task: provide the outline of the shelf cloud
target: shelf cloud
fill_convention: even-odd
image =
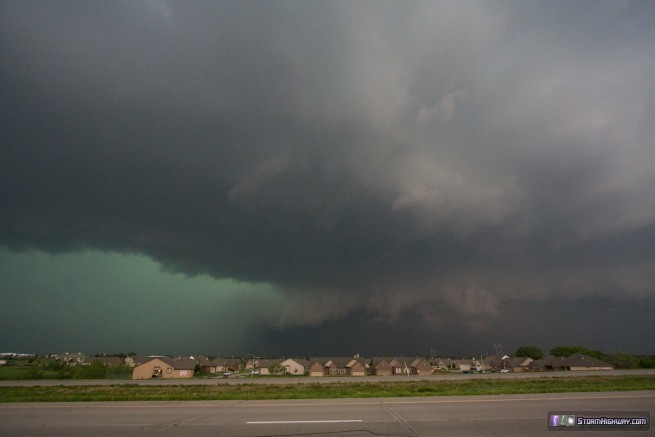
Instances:
[[[554,303],[605,299],[620,307],[625,299],[655,308],[655,147],[655,6],[648,2],[320,2],[150,2],[4,1],[0,9],[0,244],[14,253],[46,252],[57,256],[87,251],[145,255],[160,264],[167,272],[270,285],[276,300],[264,317],[250,297],[239,310],[245,324],[294,335],[294,330],[305,330],[288,349],[299,352],[310,340],[306,333],[367,323],[434,333],[456,322],[461,338],[487,333],[499,324],[524,323],[523,342],[546,323],[544,307]],[[638,333],[647,328],[631,325],[630,312],[611,319],[614,328]],[[593,332],[582,332],[577,340],[601,348]],[[507,310],[516,306],[535,317],[531,323]],[[362,329],[350,347],[368,344]],[[20,284],[4,293],[30,295]],[[589,313],[603,319],[603,311],[589,304]],[[413,339],[417,353],[428,347]]]

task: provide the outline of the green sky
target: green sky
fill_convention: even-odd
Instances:
[[[83,348],[86,353],[136,351],[140,353],[202,353],[215,354],[246,353],[239,348],[245,339],[243,319],[258,317],[261,309],[276,303],[276,295],[269,285],[217,280],[205,275],[191,277],[162,270],[157,263],[142,255],[107,253],[92,251],[54,255],[38,251],[16,253],[0,248],[0,297],[3,303],[2,332],[11,333],[12,337],[3,339],[3,348],[42,352],[71,351]],[[207,336],[215,337],[215,341],[207,342]]]

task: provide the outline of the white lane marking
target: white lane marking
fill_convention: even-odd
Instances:
[[[287,421],[250,421],[245,424],[309,424],[330,423],[360,423],[364,421],[360,420],[289,420]]]

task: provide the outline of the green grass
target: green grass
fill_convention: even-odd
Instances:
[[[36,379],[54,379],[60,377],[58,372],[45,369],[31,365],[16,365],[14,366],[0,366],[0,380],[13,380]]]
[[[259,400],[292,399],[359,398],[429,396],[486,395],[546,393],[651,390],[655,390],[655,376],[649,375],[629,376],[592,376],[588,377],[520,379],[506,380],[491,379],[487,380],[390,382],[377,382],[286,384],[195,385],[143,386],[128,384],[104,386],[47,386],[25,387],[0,387],[0,402],[73,402],[96,401],[149,401],[182,400]]]
[[[25,366],[0,366],[0,379],[5,379],[9,380],[14,379],[23,379],[24,377],[29,371],[31,367]]]
[[[0,367],[0,380],[17,380],[40,379],[71,379],[76,377],[80,379],[106,379],[125,380],[130,379],[131,374],[131,370],[126,370],[122,368],[109,368],[106,373],[101,376],[96,376],[85,374],[86,367],[66,367],[58,371],[36,366],[29,365],[27,366],[4,366]]]

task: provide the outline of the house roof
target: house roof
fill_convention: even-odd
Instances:
[[[417,367],[423,364],[423,363],[427,363],[431,368],[431,366],[427,360],[425,358],[417,357],[410,365],[410,367]]]
[[[385,364],[390,365],[390,363],[393,358],[394,357],[371,357],[371,366],[376,367],[382,363],[387,363]]]
[[[533,367],[549,367],[558,368],[564,365],[565,358],[560,356],[547,355],[539,360],[536,360],[531,363]]]
[[[518,367],[527,366],[530,362],[534,361],[532,359],[524,357],[513,357],[515,358],[511,358],[504,360],[507,362],[513,367]]]
[[[63,361],[68,361],[75,360],[79,362],[82,362],[85,358],[86,360],[86,355],[80,352],[76,353],[70,353],[66,352],[66,353],[59,355],[59,359]]]
[[[352,367],[356,362],[364,366],[365,366],[364,360],[363,358],[343,357],[316,357],[311,359],[311,363],[317,362],[321,363],[324,367],[330,363],[334,364],[337,368],[343,368]]]
[[[421,357],[414,357],[402,356],[400,357],[393,357],[393,361],[394,360],[404,367],[406,365],[411,368],[411,364],[418,358],[425,359]]]
[[[567,367],[613,367],[615,366],[591,356],[578,353],[574,353],[563,361],[563,365]]]
[[[308,360],[297,358],[288,358],[280,362],[283,363],[284,363],[288,361],[292,361],[304,367],[309,367],[312,363],[313,362]]]
[[[210,360],[206,357],[200,356],[196,358],[195,361],[202,366],[210,366],[214,365],[212,362],[212,360]]]
[[[153,360],[157,359],[167,364],[175,369],[180,370],[195,370],[195,366],[196,364],[195,360],[189,359],[180,359],[176,360],[172,358],[166,357],[152,357],[143,363],[144,364]]]
[[[237,358],[233,358],[217,357],[209,362],[209,365],[215,366],[232,365],[239,365],[241,364],[241,360]]]

